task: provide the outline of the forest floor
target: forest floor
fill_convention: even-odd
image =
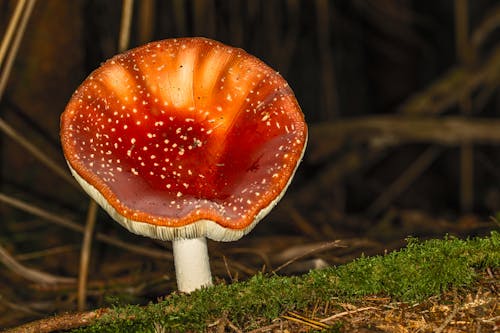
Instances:
[[[96,244],[88,290],[88,309],[100,309],[87,312],[74,312],[77,298],[75,284],[44,284],[26,281],[13,271],[2,267],[0,271],[0,328],[12,327],[41,319],[33,331],[40,333],[65,328],[84,326],[97,318],[113,318],[117,313],[120,324],[129,323],[132,330],[161,332],[206,330],[213,332],[308,332],[320,331],[341,332],[494,332],[500,330],[499,281],[500,242],[497,232],[488,237],[489,232],[497,228],[494,222],[482,222],[470,217],[451,226],[442,219],[421,227],[422,238],[432,239],[430,230],[445,226],[449,232],[435,236],[437,242],[424,252],[412,253],[409,249],[428,243],[396,236],[392,242],[380,238],[358,237],[344,237],[341,241],[317,240],[296,236],[262,236],[250,237],[242,243],[228,245],[209,242],[213,269],[216,278],[215,293],[235,301],[242,295],[252,294],[258,300],[232,307],[224,305],[218,311],[210,307],[188,315],[178,314],[186,301],[190,308],[201,299],[203,304],[217,304],[217,296],[210,294],[203,296],[181,295],[176,292],[171,261],[127,253],[116,256],[118,251]],[[53,251],[31,252],[15,256],[20,262],[69,276],[77,276],[78,246],[49,246],[52,238],[48,238],[46,246]],[[472,250],[467,248],[459,253],[436,244],[451,242],[468,243],[460,240],[470,236],[485,236],[492,241],[492,247]],[[16,230],[17,240],[11,243],[25,243],[39,222],[33,221],[22,225],[25,231]],[[410,220],[419,220],[414,212],[411,219],[401,213],[397,221],[410,235]],[[320,289],[293,290],[294,286],[302,284],[303,279],[312,279]],[[90,331],[121,331],[113,325],[97,324]],[[333,269],[334,276],[319,282],[314,279]],[[387,221],[373,226],[366,236],[387,225]],[[284,291],[278,295],[267,294],[269,289]],[[468,264],[463,266],[457,258],[463,258]],[[154,249],[158,244],[145,242]],[[26,333],[30,326],[21,326]],[[130,307],[125,304],[139,304]],[[428,254],[419,259],[422,253]]]

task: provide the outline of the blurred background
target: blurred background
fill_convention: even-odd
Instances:
[[[500,207],[500,121],[498,115],[500,108],[500,6],[496,0],[445,0],[423,1],[397,0],[123,0],[42,0],[0,0],[0,148],[0,270],[0,328],[59,312],[76,309],[78,298],[82,309],[118,303],[143,303],[176,290],[169,245],[131,235],[99,210],[88,268],[89,279],[83,301],[82,291],[77,292],[76,277],[83,275],[80,260],[89,199],[75,184],[67,170],[59,143],[59,117],[73,92],[92,70],[123,48],[131,48],[153,40],[189,36],[205,36],[246,50],[280,72],[293,88],[311,129],[308,150],[289,190],[275,210],[241,241],[228,244],[209,242],[213,273],[219,280],[238,281],[261,271],[297,275],[313,268],[347,262],[363,253],[371,255],[404,246],[406,237],[434,238],[449,234],[463,237],[485,234],[498,226],[495,216]]]

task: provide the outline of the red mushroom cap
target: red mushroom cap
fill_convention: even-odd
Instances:
[[[303,115],[291,89],[281,76],[258,59],[241,50],[205,38],[184,38],[154,42],[118,55],[107,61],[90,75],[75,92],[61,117],[61,140],[64,152],[72,173],[89,194],[117,221],[134,233],[165,240],[206,236],[216,240],[235,240],[248,233],[259,220],[268,213],[281,197],[289,184],[305,150],[307,138],[307,129]]]

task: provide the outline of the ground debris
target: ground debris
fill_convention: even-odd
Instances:
[[[402,302],[394,302],[389,297],[373,296],[367,297],[352,303],[338,303],[333,300],[323,304],[317,304],[312,308],[302,312],[291,312],[284,315],[269,325],[265,325],[250,332],[273,332],[277,333],[321,331],[330,332],[388,332],[395,333],[428,332],[455,333],[464,332],[496,332],[500,330],[500,312],[498,288],[500,283],[496,277],[484,272],[477,283],[472,287],[466,290],[453,290],[438,296],[433,296],[421,302],[413,304]]]

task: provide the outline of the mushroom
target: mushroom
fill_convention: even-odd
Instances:
[[[91,73],[74,93],[61,117],[61,140],[64,154],[72,174],[88,194],[116,221],[133,233],[156,239],[172,241],[178,287],[180,291],[189,292],[212,283],[207,249],[206,238],[218,241],[234,241],[249,233],[282,197],[292,178],[303,155],[307,139],[307,129],[303,115],[291,89],[281,76],[261,61],[242,50],[206,38],[182,38],[153,42],[115,56]]]

